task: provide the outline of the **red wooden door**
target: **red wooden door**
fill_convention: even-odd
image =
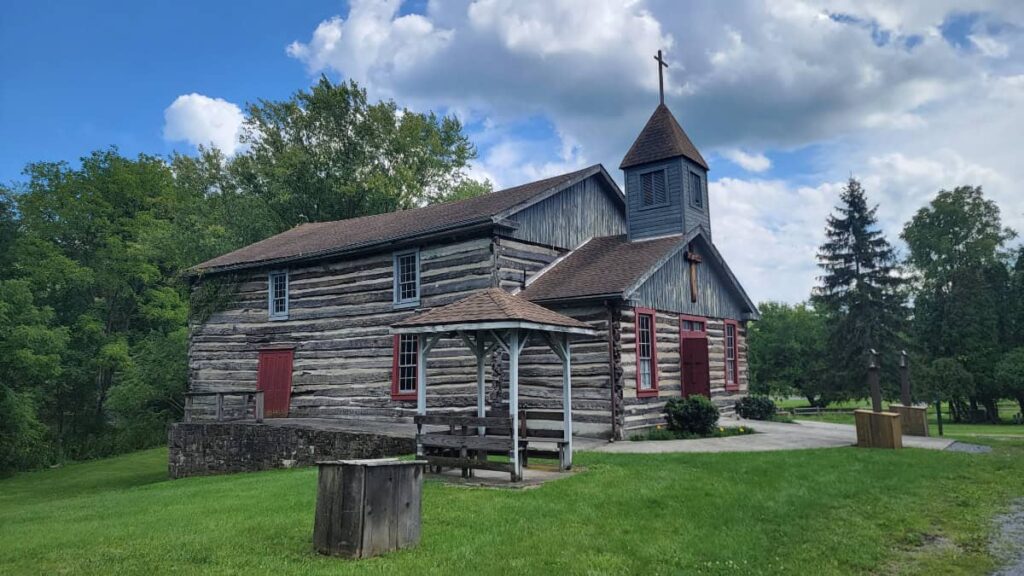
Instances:
[[[293,349],[281,349],[279,350],[263,350],[259,352],[257,383],[257,389],[264,391],[264,408],[266,417],[288,417],[292,379]]]
[[[682,339],[681,344],[682,374],[682,391],[684,398],[693,394],[702,394],[710,398],[710,375],[708,361],[708,339],[701,337]]]

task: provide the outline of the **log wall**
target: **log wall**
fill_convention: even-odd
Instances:
[[[192,328],[189,350],[190,391],[255,390],[258,350],[268,347],[292,345],[295,349],[290,417],[347,417],[389,420],[413,415],[416,402],[391,400],[393,340],[388,327],[417,310],[395,308],[392,302],[392,253],[388,252],[353,259],[290,269],[288,320],[272,321],[267,318],[267,271],[253,271],[242,280],[233,304]],[[489,236],[432,245],[421,250],[421,307],[440,306],[492,285],[496,267]],[[430,354],[428,405],[432,408],[470,408],[475,406],[475,359],[459,340],[441,340]],[[196,402],[196,418],[211,416],[212,404]]]
[[[636,376],[637,372],[636,351],[635,312],[633,308],[624,308],[621,315],[621,351],[623,378],[623,437],[629,438],[630,432],[664,423],[663,410],[668,399],[681,397],[681,369],[679,352],[680,346],[678,313],[658,311],[656,317],[658,380],[658,396],[637,398]],[[725,361],[724,324],[722,319],[708,318],[706,325],[709,348],[709,365],[712,399],[724,413],[731,412],[734,401],[747,393],[748,385],[746,327],[744,323],[739,324],[738,345],[739,390],[729,392],[725,388]]]

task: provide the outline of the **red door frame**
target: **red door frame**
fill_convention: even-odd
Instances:
[[[257,390],[264,391],[265,416],[269,418],[276,417],[288,417],[292,384],[292,376],[294,368],[294,348],[288,347],[275,347],[259,349],[257,377]],[[275,364],[279,362],[286,362],[287,370],[275,374],[273,368],[281,368]],[[267,379],[282,378],[280,385],[274,386],[277,382],[268,383]]]
[[[708,319],[704,317],[688,315],[679,315],[679,328],[680,348],[679,352],[680,360],[680,392],[682,396],[686,397],[686,390],[683,346],[684,341],[688,339],[698,339],[707,340]],[[683,321],[701,322],[704,328],[702,331],[689,331],[683,329]],[[710,398],[710,371],[709,373],[707,387],[707,394]],[[706,357],[705,364],[709,367],[710,358]]]

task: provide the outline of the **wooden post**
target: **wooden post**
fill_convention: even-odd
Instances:
[[[190,394],[186,394],[185,399],[185,404],[184,423],[190,423],[192,419],[193,402],[193,398]]]
[[[912,406],[912,398],[910,385],[909,366],[909,359],[906,351],[904,349],[900,354],[900,358],[899,362],[901,378],[901,401],[904,406]]]
[[[216,395],[216,421],[221,422],[223,417],[224,397],[223,392]]]
[[[509,410],[512,421],[512,447],[510,458],[512,464],[511,481],[519,481],[522,477],[519,446],[519,415],[518,400],[519,384],[518,380],[520,345],[520,335],[518,329],[510,329],[508,333],[509,363]]]
[[[563,334],[561,345],[564,357],[563,366],[563,439],[566,443],[563,460],[560,464],[560,468],[564,470],[570,469],[572,465],[573,450],[572,439],[573,432],[572,427],[571,361],[571,356],[569,338],[569,334]]]
[[[940,437],[944,434],[943,426],[942,413],[941,399],[937,398],[935,402],[937,419],[938,433]]]
[[[872,410],[876,413],[881,413],[883,409],[879,378],[879,374],[878,355],[876,350],[872,349],[869,352],[868,381],[872,402]]]
[[[486,339],[483,331],[477,331],[476,336],[476,348],[475,353],[477,360],[477,416],[482,418],[486,417],[485,394],[485,370],[484,363],[486,355],[485,347]],[[483,426],[478,429],[478,435],[484,435],[486,431]]]
[[[397,549],[415,546],[420,538],[421,512],[421,499],[424,461],[400,461],[395,459],[318,462],[319,469],[313,540],[314,547],[319,553],[354,558],[366,558]]]
[[[257,423],[261,423],[264,418],[265,403],[264,405],[264,391],[256,391],[255,394],[255,419]]]
[[[426,334],[417,334],[417,388],[416,392],[417,402],[417,415],[426,415],[426,372],[427,364],[426,360],[428,339]]]

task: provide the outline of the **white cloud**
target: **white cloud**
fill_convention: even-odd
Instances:
[[[171,141],[185,141],[195,146],[211,145],[232,156],[240,147],[239,138],[244,117],[239,106],[220,98],[211,98],[202,94],[193,93],[178,96],[164,112],[165,122],[163,132],[165,139]]]
[[[1009,54],[1010,50],[1009,46],[993,37],[989,36],[972,34],[967,37],[978,49],[985,56],[993,58],[1006,58]]]
[[[472,171],[505,186],[599,161],[612,173],[657,102],[657,75],[652,56],[659,48],[667,51],[666,100],[693,140],[713,163],[711,190],[717,241],[754,298],[804,299],[817,274],[813,258],[828,213],[850,172],[863,181],[892,242],[904,221],[941,188],[980,183],[1001,206],[1007,224],[1024,230],[1024,197],[1016,183],[1024,180],[1019,141],[1024,129],[1024,67],[1013,57],[1024,43],[1024,3],[1013,0],[942,0],[896,3],[885,0],[811,0],[681,3],[674,0],[459,0],[428,2],[423,15],[400,15],[398,0],[380,3],[354,2],[346,16],[324,19],[306,43],[293,43],[287,50],[313,73],[325,72],[360,81],[374,97],[392,97],[413,108],[454,112],[473,127],[472,136],[482,152]],[[771,169],[780,179],[716,178],[715,158],[725,158],[753,174]],[[945,37],[945,24],[954,18],[969,18],[969,27],[956,42]],[[522,125],[547,125],[547,136],[534,137]],[[783,166],[776,153],[794,153]]]
[[[769,158],[762,153],[749,153],[739,149],[730,148],[722,151],[722,155],[748,172],[762,172],[768,170],[771,166],[771,162]]]

